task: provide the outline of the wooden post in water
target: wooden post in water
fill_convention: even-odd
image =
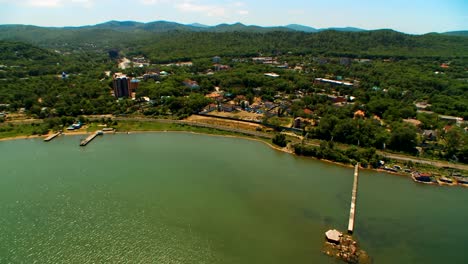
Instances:
[[[353,233],[354,229],[355,214],[356,208],[357,189],[358,185],[358,178],[359,174],[358,167],[359,169],[359,164],[358,162],[355,166],[354,175],[354,179],[352,193],[351,202],[349,219],[348,228],[348,233],[351,234]]]

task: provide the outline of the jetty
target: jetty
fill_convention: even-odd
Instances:
[[[85,139],[80,142],[80,146],[85,146],[90,142],[95,139],[98,135],[103,135],[103,132],[100,130],[90,135]]]
[[[357,190],[358,186],[359,168],[359,163],[355,165],[354,175],[354,179],[352,193],[351,201],[349,218],[348,227],[348,233],[351,234],[353,233],[354,229],[355,218],[356,208]]]
[[[352,235],[354,231],[355,220],[356,210],[356,203],[358,187],[359,167],[359,163],[355,165],[354,174],[354,179],[352,193],[350,210],[348,226],[348,232],[349,233],[345,234],[335,229],[329,230],[324,234],[326,239],[323,247],[322,252],[329,256],[337,258],[348,263],[352,263],[367,264],[372,263],[370,256],[363,250],[359,248],[358,242],[354,239]]]
[[[55,133],[51,135],[50,135],[43,140],[46,142],[48,142],[60,135],[62,132],[60,131],[56,133]]]

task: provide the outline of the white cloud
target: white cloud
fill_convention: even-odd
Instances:
[[[226,15],[226,8],[216,5],[211,5],[205,4],[195,3],[192,1],[188,0],[178,4],[176,4],[176,7],[179,11],[184,12],[202,13],[208,16],[214,17],[221,17]]]
[[[212,4],[205,4],[195,0],[184,0],[182,1],[172,0],[176,2],[175,5],[176,9],[182,12],[189,13],[199,13],[210,17],[214,17],[227,18],[231,16],[229,15],[235,14],[244,16],[249,14],[249,11],[245,9],[239,9],[247,5],[243,2],[232,2],[224,5],[216,4],[218,5]],[[164,0],[141,0],[144,1],[150,2],[157,1],[166,1]]]
[[[71,0],[72,3],[75,3],[83,6],[87,8],[89,8],[93,7],[94,3],[94,0]]]
[[[56,7],[61,6],[63,1],[61,0],[28,0],[27,2],[26,0],[26,5],[30,6],[39,7]]]
[[[231,4],[236,7],[241,7],[245,6],[245,3],[243,2],[235,2]]]
[[[60,7],[69,4],[73,4],[88,8],[92,7],[94,3],[94,0],[27,0],[27,1],[23,3],[27,6],[34,7],[38,7],[51,8]]]
[[[160,4],[164,4],[169,2],[169,0],[140,0],[141,3],[145,5],[151,5]]]

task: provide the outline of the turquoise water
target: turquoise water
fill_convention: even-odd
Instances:
[[[151,134],[107,135],[100,137],[85,147],[78,147],[80,137],[64,136],[47,143],[39,139],[20,140],[0,142],[0,263],[94,263],[98,262],[145,263],[338,263],[320,252],[325,231],[331,227],[346,230],[353,175],[352,169],[278,152],[261,143],[248,140],[179,133],[157,133]],[[466,189],[420,185],[412,182],[408,178],[361,170],[355,234],[363,247],[374,259],[376,263],[467,263],[465,248],[468,241],[468,229],[464,226],[468,217],[468,193]]]

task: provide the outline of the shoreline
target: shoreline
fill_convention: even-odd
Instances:
[[[264,144],[277,151],[293,155],[296,157],[298,157],[320,161],[335,165],[341,166],[342,167],[353,168],[354,166],[350,164],[345,164],[329,160],[323,159],[319,159],[314,157],[304,156],[298,155],[286,147],[282,148],[278,146],[276,146],[272,143],[256,138],[252,136],[232,135],[215,134],[191,131],[169,130],[137,130],[133,131],[117,131],[105,133],[106,134],[133,134],[156,133],[185,133],[201,135],[214,136],[232,138],[244,139],[263,143]],[[50,134],[42,135],[19,136],[13,137],[1,138],[0,141],[10,141],[24,139],[29,139],[44,138],[54,133],[48,133]],[[86,135],[94,132],[84,132],[80,131],[78,132],[63,132],[60,136]],[[389,172],[381,169],[372,169],[360,167],[360,169],[373,171],[382,172],[390,174],[402,176],[406,176],[406,174]]]
[[[264,144],[277,151],[293,155],[293,156],[298,157],[315,160],[343,167],[351,168],[355,167],[353,165],[341,163],[325,159],[319,159],[314,157],[304,156],[298,155],[289,149],[289,145],[283,148],[276,146],[272,143],[258,138],[253,136],[243,135],[215,134],[210,133],[198,132],[187,130],[133,130],[135,131],[129,130],[131,131],[118,131],[103,133],[106,134],[133,134],[156,133],[186,133],[191,134],[213,136],[231,138],[235,138],[249,140],[263,143]],[[35,135],[8,137],[4,138],[0,138],[0,142],[7,141],[19,140],[24,139],[30,139],[45,138],[54,133],[49,133],[45,135]],[[374,168],[364,168],[360,166],[359,168],[362,170],[372,171],[389,174],[391,175],[407,177],[412,179],[411,174],[404,173],[400,172],[393,172],[382,169]],[[73,136],[86,135],[94,132],[77,131],[79,132],[64,132],[60,135]],[[454,184],[453,186],[458,186],[461,184]],[[438,183],[433,185],[439,185]]]
[[[276,150],[286,153],[292,154],[298,156],[293,152],[287,149],[287,147],[283,148],[276,146],[271,143],[265,141],[254,137],[253,136],[231,135],[214,134],[198,132],[189,131],[167,130],[157,130],[153,131],[147,130],[149,131],[138,131],[118,132],[114,132],[114,134],[132,134],[153,133],[187,133],[201,135],[215,136],[219,137],[236,138],[243,139],[260,142],[265,144]]]
[[[41,138],[45,138],[53,134],[54,133],[47,133],[49,134],[41,135],[29,135],[25,136],[25,135],[10,137],[0,138],[0,142],[7,141],[11,141],[25,139],[32,139]],[[84,132],[78,131],[80,132],[62,132],[61,135],[84,135],[92,133],[93,132]]]

